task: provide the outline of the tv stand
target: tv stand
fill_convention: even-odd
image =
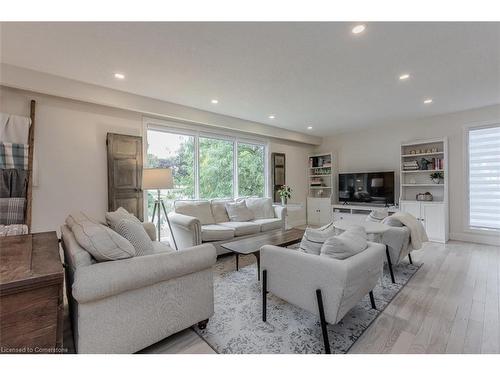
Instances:
[[[387,209],[389,215],[399,211],[398,207],[394,206],[386,207],[382,204],[381,205],[355,204],[351,204],[347,202],[343,202],[342,204],[333,204],[332,207],[333,212],[334,220],[340,220],[344,219],[352,221],[364,221],[371,211],[377,209]]]

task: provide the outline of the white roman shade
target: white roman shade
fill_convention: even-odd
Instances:
[[[469,129],[468,138],[469,185],[469,226],[472,228],[487,229],[495,229],[500,230],[500,124],[493,126]]]

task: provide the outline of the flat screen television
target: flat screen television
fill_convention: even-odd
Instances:
[[[385,205],[383,206],[393,205],[395,200],[394,193],[394,171],[389,172],[348,173],[339,173],[339,189],[338,193],[339,201],[343,203],[361,203],[373,205]]]

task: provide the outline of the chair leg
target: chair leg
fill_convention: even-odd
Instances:
[[[371,305],[372,308],[375,309],[376,309],[375,299],[374,298],[373,291],[370,291],[369,294]]]
[[[392,264],[390,256],[389,248],[386,244],[386,254],[388,265],[392,282],[393,283],[395,283],[395,279],[393,271]]]
[[[410,265],[411,264],[413,264],[412,258],[410,253],[408,253],[408,257]]]
[[[316,295],[317,299],[321,325],[323,340],[324,340],[325,352],[327,354],[331,354],[331,352],[329,340],[328,336],[326,319],[325,318],[323,302],[321,290],[317,288],[316,293]]]
[[[262,273],[262,318],[263,322],[266,322],[267,318],[267,270],[263,270]]]

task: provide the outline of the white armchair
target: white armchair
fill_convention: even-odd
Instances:
[[[290,249],[273,246],[265,246],[261,248],[261,263],[262,275],[263,321],[267,321],[267,313],[266,294],[270,292],[280,298],[311,312],[319,315],[321,324],[326,353],[330,353],[330,346],[326,327],[326,323],[337,324],[366,294],[370,294],[371,307],[376,308],[372,291],[382,274],[385,252],[385,245],[369,242],[366,250],[344,260],[339,260],[323,256],[313,255]]]

